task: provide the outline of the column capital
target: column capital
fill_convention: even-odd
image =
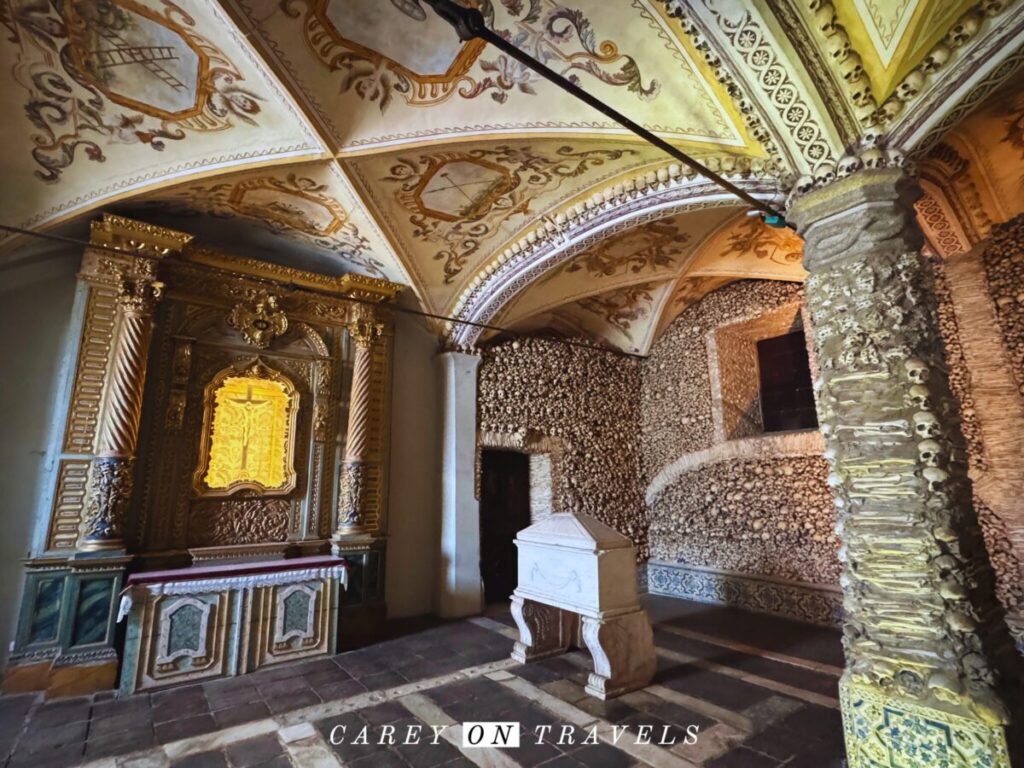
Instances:
[[[901,168],[863,170],[808,193],[791,204],[786,216],[796,224],[798,232],[804,239],[804,266],[810,272],[850,259],[882,255],[893,255],[919,251],[924,243],[924,236],[917,223],[914,202],[922,195],[918,182]]]
[[[371,348],[384,333],[384,324],[378,321],[374,307],[367,304],[360,303],[353,306],[351,317],[348,326],[350,336],[357,348],[366,349]]]

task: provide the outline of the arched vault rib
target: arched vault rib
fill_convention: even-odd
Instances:
[[[557,267],[602,239],[637,225],[685,212],[715,207],[735,207],[736,198],[705,179],[684,178],[666,179],[639,189],[626,189],[620,194],[607,194],[599,203],[589,202],[568,213],[544,221],[539,228],[508,248],[481,271],[457,300],[450,314],[456,319],[473,323],[489,323],[513,297],[548,271]],[[731,179],[739,186],[759,199],[778,204],[779,191],[776,182],[762,179]],[[448,323],[446,338],[454,346],[469,347],[478,341],[484,329],[459,323]]]

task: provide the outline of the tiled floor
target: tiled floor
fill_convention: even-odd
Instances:
[[[245,677],[116,700],[107,695],[52,702],[25,695],[0,698],[0,756],[9,768],[58,768],[82,765],[98,768],[272,768],[352,765],[369,768],[452,768],[475,765],[616,768],[630,766],[734,768],[826,768],[843,766],[841,728],[836,687],[842,656],[837,632],[730,609],[648,597],[660,668],[649,688],[605,703],[584,694],[589,658],[583,651],[523,666],[509,660],[514,629],[506,611],[486,618],[443,624],[336,657],[261,672]],[[522,745],[516,749],[460,749],[464,721],[519,721]]]

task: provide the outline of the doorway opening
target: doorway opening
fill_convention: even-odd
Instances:
[[[530,525],[530,464],[528,455],[513,451],[484,449],[481,454],[480,517],[480,570],[486,604],[506,603],[517,585],[517,551],[513,541],[517,533]]]

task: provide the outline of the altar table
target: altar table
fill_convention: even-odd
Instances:
[[[129,576],[122,597],[118,620],[128,619],[119,691],[121,695],[248,673],[263,667],[336,652],[339,592],[348,585],[345,560],[330,555],[300,558],[143,572]]]

